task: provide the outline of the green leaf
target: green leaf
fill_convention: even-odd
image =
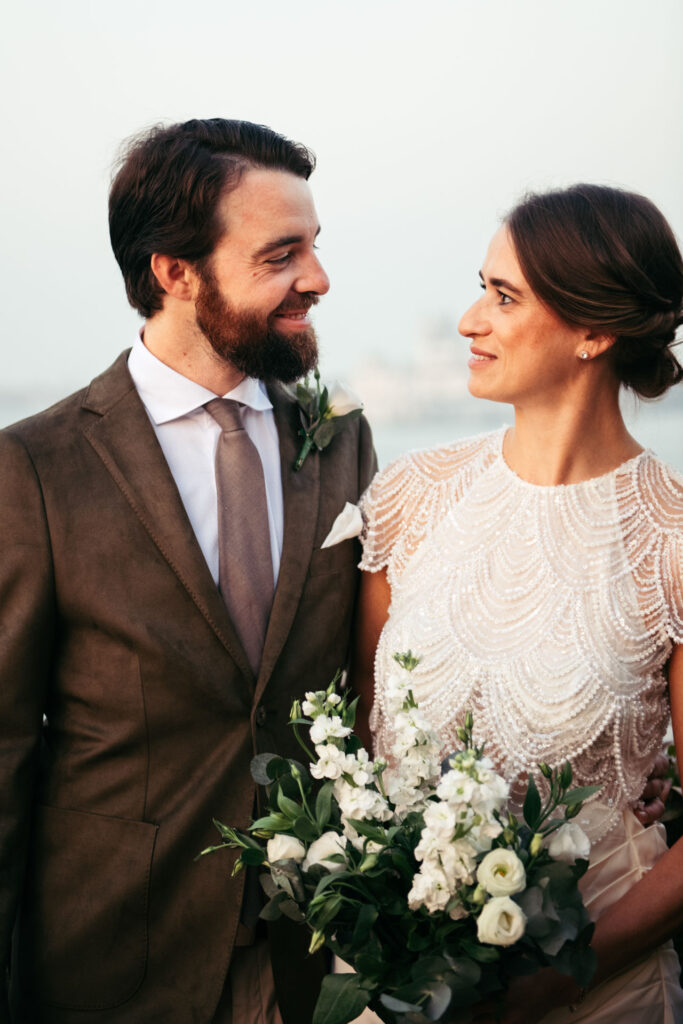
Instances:
[[[284,916],[297,923],[301,924],[305,922],[305,917],[303,913],[296,902],[289,899],[287,899],[282,901],[279,908]]]
[[[258,866],[262,864],[265,859],[265,851],[262,849],[257,849],[250,847],[243,850],[241,856],[241,860],[245,865],[254,866]]]
[[[532,775],[528,781],[528,788],[523,807],[524,818],[529,828],[535,831],[537,825],[540,817],[541,809],[541,799],[535,782]]]
[[[281,904],[288,898],[286,893],[279,889],[278,892],[264,905],[259,914],[260,918],[266,921],[274,921],[279,919],[282,913],[281,908]]]
[[[382,844],[386,844],[386,834],[383,828],[364,820],[354,819],[348,819],[349,824],[362,836]]]
[[[582,803],[600,790],[601,786],[586,786],[575,788],[567,792],[559,801],[560,804],[569,805]]]
[[[325,420],[316,428],[314,436],[314,441],[318,449],[323,449],[328,446],[337,432],[334,420]]]
[[[291,827],[291,819],[279,813],[274,813],[258,819],[250,825],[250,831],[264,830],[275,832],[289,830]]]
[[[482,963],[489,963],[498,961],[500,958],[500,953],[495,947],[489,946],[483,946],[474,941],[463,938],[458,942],[462,950],[475,960]]]
[[[334,783],[331,779],[321,787],[316,797],[315,812],[316,819],[319,827],[322,831],[330,821],[332,805],[332,799]]]
[[[353,932],[352,942],[354,946],[358,946],[366,940],[378,916],[379,912],[377,907],[371,904],[363,904],[359,910]]]
[[[319,831],[306,815],[302,815],[294,821],[293,830],[296,837],[305,842],[311,842],[315,840],[319,837]]]
[[[324,977],[312,1020],[312,1024],[348,1024],[356,1018],[367,1007],[370,997],[370,992],[361,988],[358,976],[354,974],[334,974]]]
[[[277,803],[282,813],[288,816],[293,821],[294,821],[301,816],[302,810],[300,805],[286,796],[280,791],[277,796]]]

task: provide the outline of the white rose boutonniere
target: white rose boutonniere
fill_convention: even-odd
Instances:
[[[320,451],[329,445],[335,435],[345,428],[351,420],[361,415],[363,408],[362,402],[349,388],[335,381],[329,388],[321,385],[319,372],[316,368],[314,375],[314,385],[310,385],[307,378],[303,383],[298,383],[295,390],[290,389],[290,393],[296,400],[299,406],[302,427],[299,433],[305,438],[293,468],[296,472],[301,469],[310,451],[314,448]]]
[[[520,907],[507,896],[491,898],[483,908],[477,921],[477,935],[480,942],[501,946],[512,945],[524,935],[526,924],[526,917]]]

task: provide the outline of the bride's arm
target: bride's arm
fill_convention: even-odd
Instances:
[[[372,748],[372,740],[369,725],[369,717],[373,702],[374,688],[374,658],[380,634],[387,619],[391,594],[386,569],[376,572],[361,572],[361,577],[356,607],[349,677],[350,686],[359,697],[355,731],[361,739],[369,752]]]
[[[659,859],[650,871],[599,918],[591,944],[597,956],[598,965],[591,989],[615,974],[631,966],[674,935],[683,922],[683,838]],[[550,969],[544,969],[531,977],[516,979],[509,987],[505,1013],[500,1024],[535,1024],[554,1008],[572,1003],[582,995],[571,979]],[[679,751],[683,749],[683,645],[675,646],[669,665],[669,682],[673,728]],[[475,1024],[488,1024],[496,1019],[489,1008],[490,1004],[484,1004],[474,1015]]]

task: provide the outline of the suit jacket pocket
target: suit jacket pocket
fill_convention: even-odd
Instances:
[[[30,959],[35,984],[43,1002],[74,1010],[103,1009],[120,1005],[133,995],[144,979],[147,963],[147,928],[149,880],[157,827],[152,824],[47,806],[39,807],[32,849],[32,866],[28,875],[25,926],[31,948],[23,951]]]
[[[357,566],[361,557],[360,543],[353,537],[328,548],[314,548],[311,557],[308,576],[310,578],[337,572]]]

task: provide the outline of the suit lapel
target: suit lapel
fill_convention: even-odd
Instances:
[[[262,662],[256,689],[255,700],[260,698],[289,634],[302,594],[310,562],[319,509],[320,463],[316,452],[311,453],[300,471],[296,472],[292,468],[302,440],[298,433],[301,425],[296,401],[280,387],[276,385],[269,389],[279,437],[284,509],[283,549],[277,585],[266,637]]]
[[[127,353],[123,353],[114,365],[91,384],[83,403],[85,408],[100,415],[86,430],[86,437],[99,456],[148,534],[197,607],[253,688],[254,679],[245,654],[194,534],[178,491],[153,429],[127,369]]]

